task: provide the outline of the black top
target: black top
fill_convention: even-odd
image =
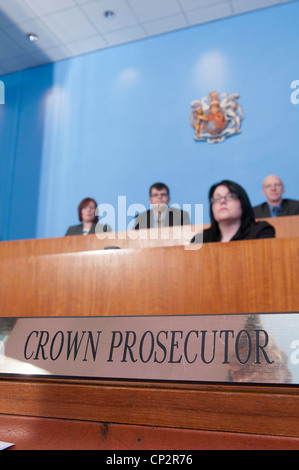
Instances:
[[[271,238],[275,238],[275,231],[274,227],[265,221],[260,222],[256,222],[252,220],[249,225],[244,228],[240,227],[236,234],[232,238],[230,241],[247,240],[256,239]],[[212,234],[210,229],[203,230],[203,243],[220,242],[221,240],[221,233],[215,238]],[[191,241],[191,243],[200,243],[200,237],[196,234]]]
[[[288,199],[283,199],[281,205],[278,215],[279,216],[284,216],[299,215],[299,201]],[[253,206],[254,213],[256,218],[267,218],[271,217],[270,211],[267,203],[266,202],[262,204],[254,207]]]
[[[70,226],[68,229],[65,235],[67,236],[74,235],[82,235],[83,233],[83,224],[78,224],[80,225]],[[102,232],[104,232],[111,231],[111,230],[110,226],[107,226],[107,224],[103,225],[104,224],[93,224],[88,233],[89,234],[96,234],[95,229],[97,225],[97,233]]]

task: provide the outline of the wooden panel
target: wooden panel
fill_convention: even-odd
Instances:
[[[278,311],[282,312],[299,311],[299,237],[205,245],[200,249],[185,250],[183,246],[118,250],[75,250],[77,241],[70,238],[57,241],[37,241],[38,249],[29,243],[22,253],[21,242],[9,242],[4,246],[0,244],[1,258],[0,271],[1,275],[0,294],[1,316],[136,315],[167,315],[265,312]],[[150,382],[92,381],[56,379],[14,379],[1,377],[0,382],[0,414],[44,420],[70,420],[86,426],[86,446],[95,442],[91,436],[94,426],[104,430],[102,422],[114,425],[168,428],[178,431],[183,430],[214,434],[213,448],[217,447],[219,433],[248,434],[259,436],[274,436],[278,439],[299,438],[299,387],[199,384],[185,384]],[[54,424],[48,440],[49,449],[56,445]],[[35,432],[31,429],[27,444],[34,438]],[[71,237],[82,244],[83,237]],[[129,433],[126,439],[129,447],[130,438]]]
[[[299,450],[299,439],[271,436],[256,436],[248,434],[244,434],[203,431],[199,431],[184,429],[158,428],[156,427],[87,422],[1,415],[0,420],[0,436],[7,442],[16,443],[9,450],[109,450],[168,450],[234,450]]]
[[[183,245],[189,243],[189,238],[182,240],[179,227],[161,229],[160,233],[157,229],[149,230],[144,230],[129,232],[111,232],[106,234],[108,238],[100,239],[95,235],[83,236],[73,236],[45,239],[10,241],[0,243],[0,259],[4,257],[14,257],[74,252],[102,250],[106,247],[117,246],[121,248],[130,248],[132,249]],[[275,227],[276,231],[276,238],[288,238],[299,237],[299,216],[289,216],[266,219],[257,219],[267,221]],[[191,233],[196,234],[201,230],[201,226],[190,226]],[[204,224],[204,228],[208,228],[210,224]]]
[[[298,388],[286,387],[241,386],[236,384],[228,385],[220,385],[157,383],[146,382],[142,383],[128,383],[117,381],[106,382],[102,381],[73,381],[58,380],[22,381],[1,379],[0,384],[0,413],[7,414],[49,418],[71,419],[85,421],[191,429],[206,431],[230,432],[299,437],[299,399]]]
[[[276,234],[276,238],[290,238],[299,236],[299,215],[295,216],[276,217],[272,218],[256,219],[259,220],[264,220],[268,222],[275,227]]]
[[[257,240],[224,244],[207,244],[198,250],[185,250],[181,247],[154,248],[143,250],[114,250],[9,258],[2,258],[0,268],[1,277],[0,292],[2,316],[135,315],[234,313],[285,311],[299,311],[299,238],[287,239]]]
[[[201,230],[201,227],[193,226],[188,226],[193,232],[184,240],[182,237],[182,232],[180,227],[147,230],[145,229],[137,231],[123,232],[111,232],[103,234],[104,239],[97,238],[97,235],[81,236],[73,236],[45,239],[10,241],[0,243],[0,258],[5,257],[13,257],[74,252],[101,250],[108,247],[112,247],[116,246],[122,249],[127,248],[133,249],[170,246],[181,246],[189,243],[193,236]]]

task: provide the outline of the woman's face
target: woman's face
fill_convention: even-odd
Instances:
[[[96,206],[94,203],[95,202],[90,201],[81,211],[81,217],[83,222],[91,222],[94,220],[95,216]]]
[[[231,193],[227,187],[223,185],[219,185],[215,190],[212,197],[212,210],[214,218],[218,222],[224,221],[231,222],[241,221],[242,211],[241,203],[239,198],[233,193]]]

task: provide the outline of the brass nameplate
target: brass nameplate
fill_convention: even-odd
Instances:
[[[0,318],[0,374],[11,374],[41,376],[62,376],[66,377],[182,381],[211,382],[239,382],[256,383],[299,384],[299,313],[265,314],[157,316],[107,317],[60,317]]]

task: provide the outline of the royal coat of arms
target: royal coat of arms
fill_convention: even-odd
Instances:
[[[211,143],[223,142],[226,138],[241,132],[240,128],[242,120],[244,119],[242,108],[238,101],[239,95],[236,93],[231,94],[223,93],[219,99],[219,92],[209,92],[209,98],[206,96],[199,100],[191,101],[191,125],[195,131],[194,139],[197,141],[204,141]]]

